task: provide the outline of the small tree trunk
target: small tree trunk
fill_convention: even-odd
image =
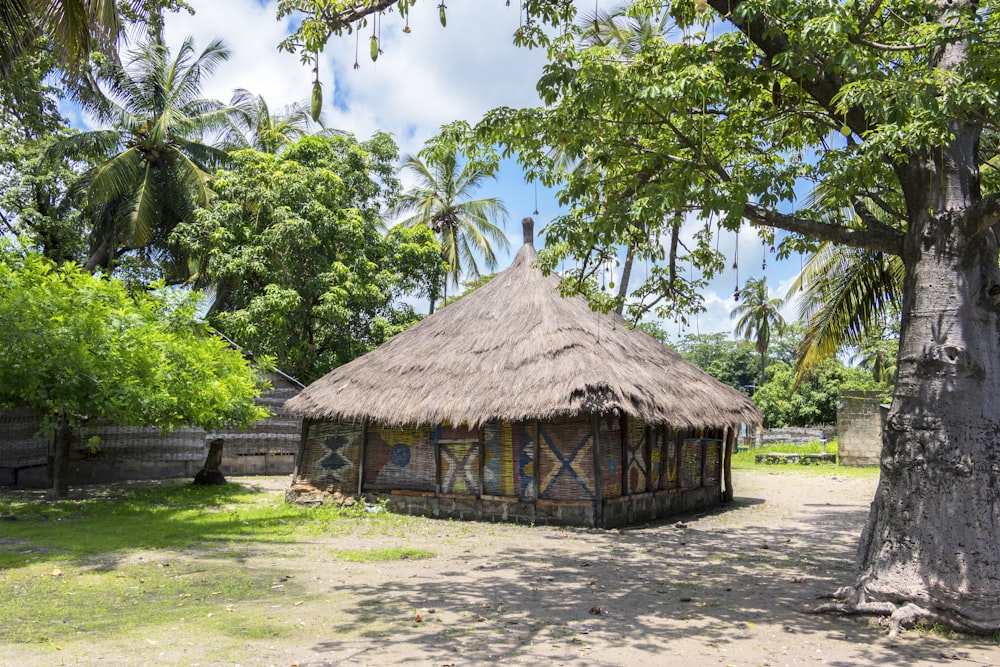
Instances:
[[[193,484],[200,485],[222,485],[226,484],[226,480],[221,471],[222,458],[224,441],[221,437],[210,441],[209,451],[202,469],[194,477]]]
[[[67,498],[69,493],[69,469],[71,450],[73,439],[73,430],[66,416],[62,414],[59,419],[59,423],[54,435],[52,474],[52,487],[54,494],[57,498]]]

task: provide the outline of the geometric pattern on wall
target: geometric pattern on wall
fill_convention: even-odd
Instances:
[[[434,451],[434,430],[430,427],[406,428],[394,428],[374,427],[368,429],[364,478],[366,488],[435,491],[436,469]]]
[[[626,468],[627,494],[633,494],[646,492],[649,467],[646,458],[646,427],[643,422],[629,417],[627,421],[627,464]]]
[[[470,494],[479,494],[479,449],[478,440],[445,442],[441,440],[439,444],[441,459],[441,493]]]
[[[589,500],[595,497],[593,467],[594,451],[590,419],[575,420],[558,420],[541,424],[539,433],[540,445],[539,475],[540,481],[540,498],[556,500]]]
[[[606,498],[619,497],[623,495],[622,490],[623,486],[622,473],[624,465],[623,450],[623,434],[621,428],[621,419],[616,416],[610,415],[599,419],[600,429],[600,447],[602,455],[601,473],[602,477],[602,495]]]
[[[534,499],[536,494],[536,480],[535,443],[537,436],[534,422],[519,422],[515,424],[504,423],[501,428],[501,438],[504,443],[509,442],[514,464],[513,477],[514,487],[517,497],[527,500]]]
[[[650,464],[650,478],[653,482],[653,489],[661,488],[663,481],[661,477],[663,473],[663,462],[662,437],[663,429],[659,427],[654,427],[649,430],[650,436],[650,445],[649,449],[651,457]]]
[[[360,459],[360,447],[364,431],[360,424],[345,423],[326,421],[310,421],[305,426],[308,430],[299,474],[301,478],[316,486],[353,495],[357,491],[358,473],[358,463]]]
[[[723,440],[711,439],[705,439],[703,478],[703,486],[716,486],[720,484],[721,480],[721,453],[723,444]]]
[[[672,429],[668,429],[665,434],[662,450],[663,450],[663,478],[664,482],[661,488],[668,489],[674,489],[679,488],[680,484],[679,473],[679,450],[678,446],[679,434]]]
[[[483,495],[499,496],[504,495],[513,495],[512,491],[513,487],[512,477],[507,480],[511,493],[504,493],[502,475],[503,470],[500,443],[500,425],[496,422],[487,422],[481,428],[483,443]]]
[[[687,490],[702,487],[702,474],[704,458],[705,441],[699,438],[689,438],[682,441],[680,469],[680,485],[682,489]]]
[[[535,464],[534,460],[535,438],[535,428],[533,423],[488,422],[482,426],[483,450],[483,494],[488,495],[533,499],[535,495]]]

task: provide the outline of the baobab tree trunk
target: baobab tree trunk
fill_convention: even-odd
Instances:
[[[890,629],[895,634],[901,626],[924,618],[969,631],[991,632],[1000,628],[1000,346],[1000,278],[997,233],[974,218],[980,200],[977,163],[979,128],[955,124],[953,145],[938,155],[911,159],[909,166],[897,168],[911,214],[903,254],[906,271],[903,295],[903,318],[896,388],[883,439],[880,481],[858,553],[859,575],[855,586],[840,593],[854,610],[892,614]]]

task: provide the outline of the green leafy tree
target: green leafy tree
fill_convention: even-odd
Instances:
[[[57,154],[99,156],[97,165],[85,172],[79,185],[94,216],[90,256],[85,265],[88,270],[114,268],[119,257],[130,251],[157,264],[157,270],[172,283],[183,278],[187,268],[169,245],[168,236],[176,225],[192,218],[195,207],[206,205],[211,197],[210,168],[223,163],[227,153],[202,141],[204,134],[227,127],[229,111],[223,104],[200,97],[202,80],[230,56],[228,49],[218,40],[197,55],[191,38],[186,38],[174,57],[160,39],[152,38],[131,51],[125,65],[110,60],[98,76],[108,98],[88,106],[108,128],[71,135],[58,144]]]
[[[78,74],[86,70],[87,61],[92,51],[99,51],[112,56],[122,27],[115,0],[3,0],[0,4],[0,77],[6,78],[17,65],[19,59],[32,51],[38,37],[44,35],[49,36],[51,46],[65,68]]]
[[[755,348],[760,358],[760,367],[759,386],[766,384],[766,366],[767,352],[770,346],[772,333],[780,333],[785,326],[785,322],[779,311],[784,302],[780,298],[770,298],[765,276],[759,279],[750,278],[746,282],[743,289],[740,293],[741,301],[730,313],[732,319],[738,318],[735,329],[735,335],[754,342]]]
[[[81,213],[79,205],[68,193],[69,185],[79,176],[78,167],[69,160],[48,156],[48,147],[69,131],[58,110],[59,88],[51,84],[51,76],[55,69],[55,58],[46,48],[39,48],[20,58],[0,87],[0,228],[3,234],[15,236],[55,260],[81,260],[85,251],[86,221]]]
[[[43,412],[45,428],[53,435],[53,488],[60,497],[67,495],[69,455],[76,431],[89,419],[105,419],[123,425],[152,425],[168,431],[187,424],[210,429],[247,426],[268,414],[253,402],[264,385],[238,351],[232,349],[194,318],[194,298],[162,288],[130,294],[119,281],[96,277],[69,263],[59,267],[37,254],[18,255],[6,247],[0,250],[0,366],[0,404],[30,406]]]
[[[436,234],[440,242],[442,257],[448,269],[444,282],[446,298],[448,278],[458,287],[463,272],[473,279],[481,276],[476,256],[481,256],[485,267],[495,270],[497,262],[494,246],[505,249],[510,245],[500,225],[506,223],[507,211],[501,201],[494,197],[472,199],[473,195],[495,171],[495,164],[475,157],[463,160],[454,144],[446,140],[441,142],[432,142],[416,156],[405,156],[402,169],[416,178],[415,184],[398,199],[394,206],[395,213],[405,216],[399,224],[405,227],[426,226]],[[439,295],[433,292],[430,296],[430,312],[434,311],[435,302]]]
[[[742,391],[746,391],[752,394],[758,383],[759,378],[754,369],[757,363],[757,355],[753,344],[744,340],[732,340],[726,333],[686,334],[672,345],[681,354],[683,358],[699,367],[717,380]]]
[[[818,363],[798,377],[789,364],[777,362],[770,366],[771,378],[753,394],[753,400],[762,411],[765,428],[774,428],[786,426],[806,426],[820,424],[835,424],[837,417],[837,402],[842,392],[848,390],[885,391],[886,385],[873,383],[865,371],[845,366],[836,358],[828,358]]]
[[[277,155],[248,150],[233,152],[231,169],[218,172],[214,185],[217,195],[208,207],[198,212],[195,222],[179,225],[174,236],[192,261],[195,285],[212,289],[214,300],[209,315],[210,322],[229,337],[256,352],[273,355],[282,369],[307,382],[367,351],[417,320],[411,309],[397,301],[404,294],[426,292],[440,266],[440,252],[433,235],[425,227],[395,229],[385,237],[379,231],[380,213],[398,192],[393,163],[398,152],[389,135],[377,134],[370,141],[360,142],[349,136],[304,137]]]

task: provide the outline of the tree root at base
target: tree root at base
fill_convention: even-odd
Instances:
[[[911,628],[918,624],[941,624],[961,632],[980,634],[997,631],[997,627],[990,627],[970,621],[960,615],[950,611],[937,611],[909,602],[898,604],[887,601],[868,601],[864,593],[853,587],[840,588],[831,598],[836,601],[823,604],[809,611],[814,614],[831,613],[846,615],[854,615],[888,617],[888,638],[896,638],[901,630]]]

